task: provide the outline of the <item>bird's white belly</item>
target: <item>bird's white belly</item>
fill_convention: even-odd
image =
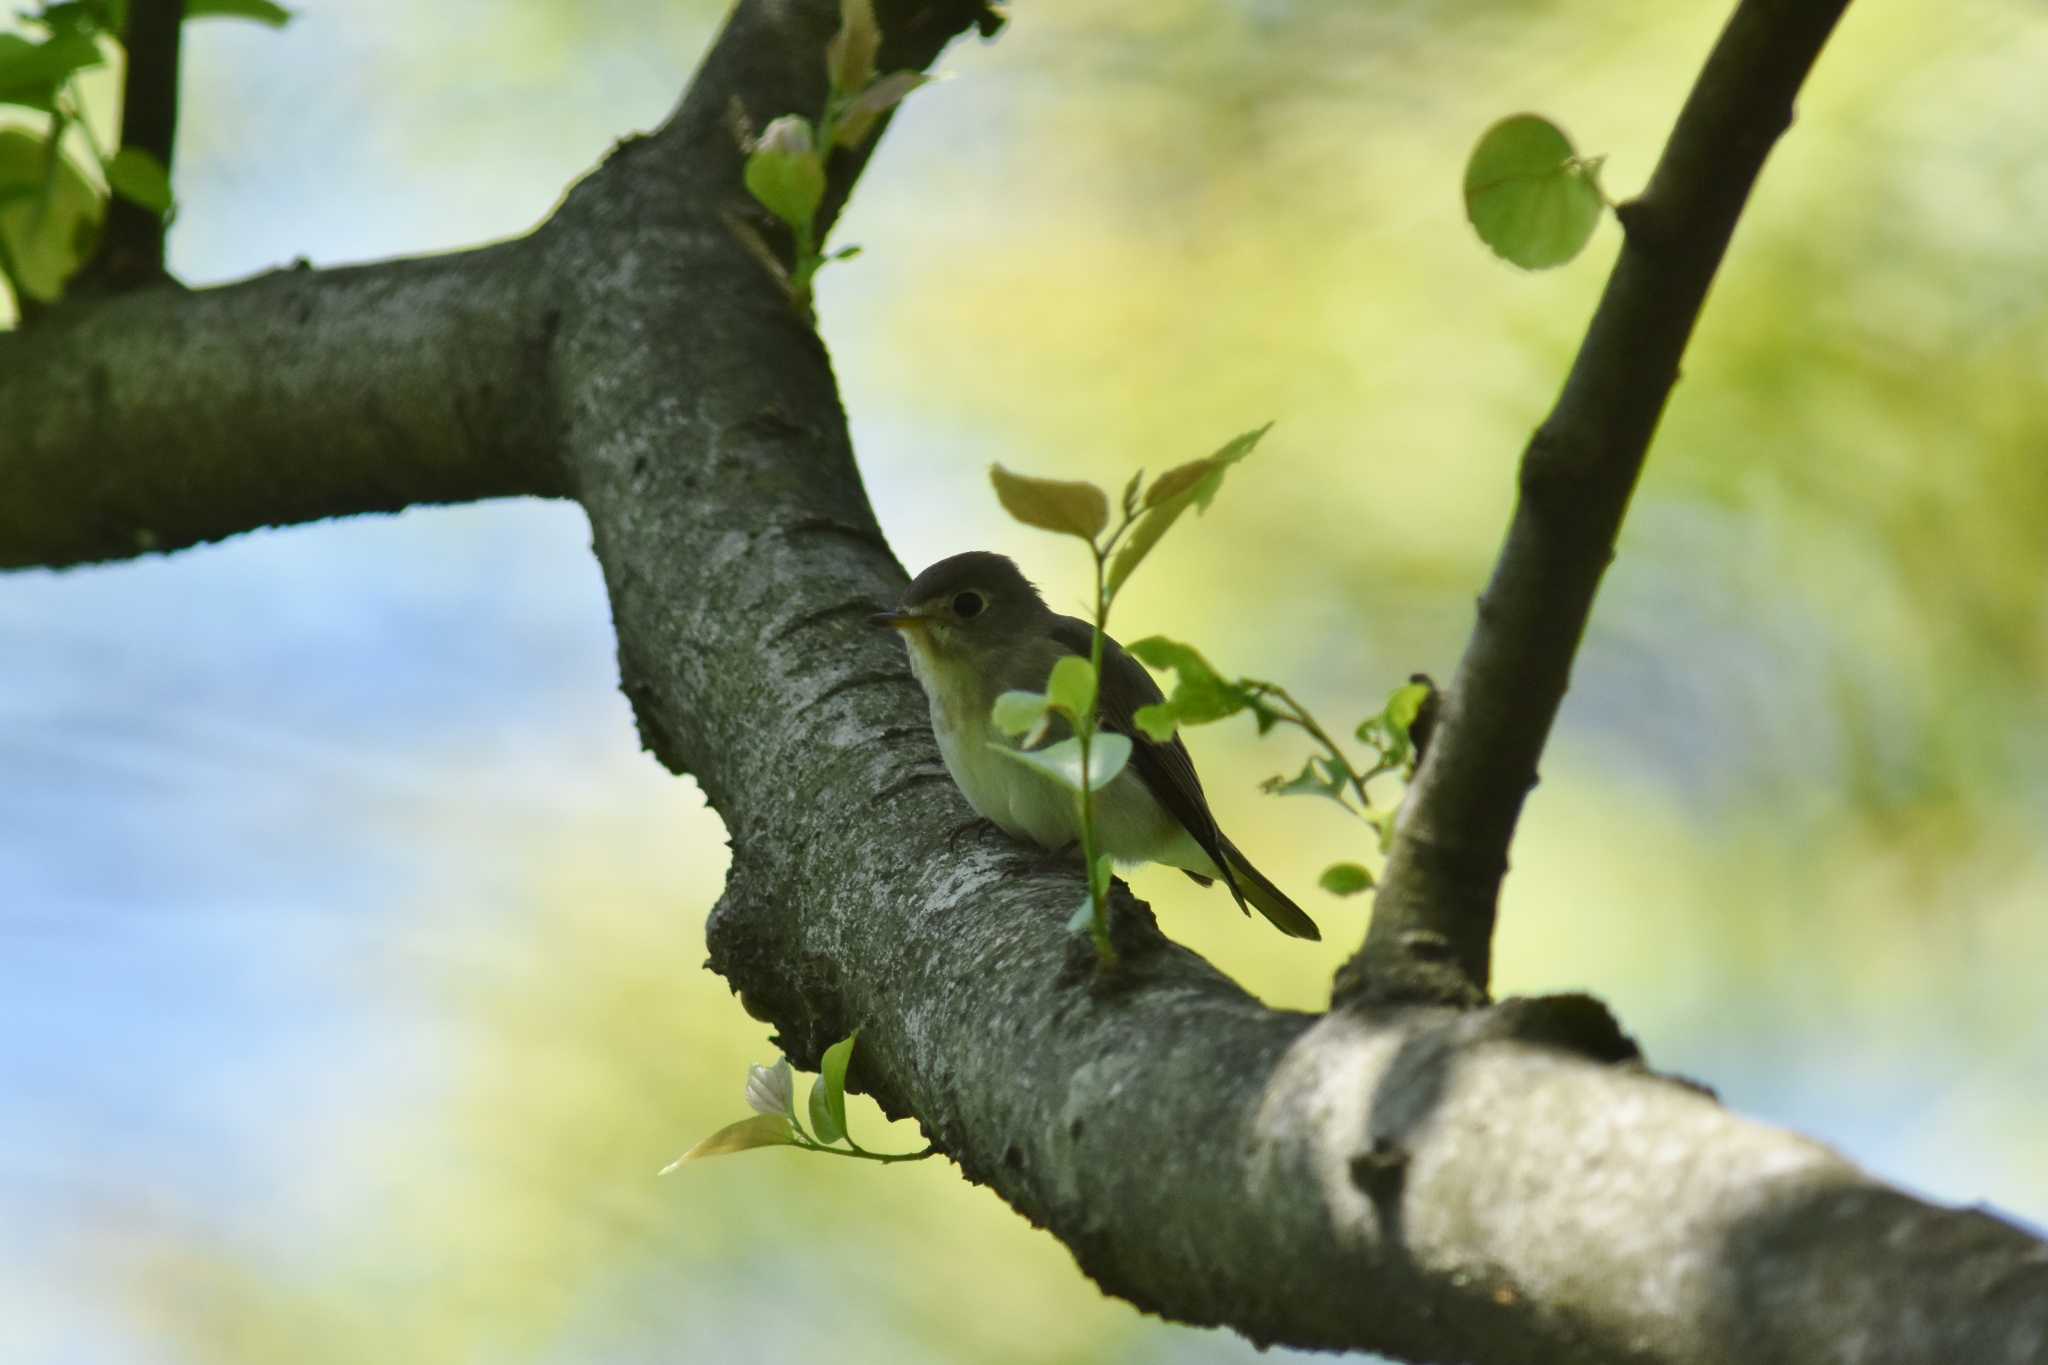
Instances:
[[[1075,795],[1067,787],[998,751],[998,747],[1015,748],[1015,742],[997,731],[977,697],[957,707],[934,695],[931,710],[935,736],[949,772],[976,812],[1014,837],[1057,851],[1079,841],[1079,819]],[[1127,769],[1096,795],[1094,806],[1099,846],[1120,863],[1164,862],[1213,876],[1218,875],[1210,859],[1134,773]]]

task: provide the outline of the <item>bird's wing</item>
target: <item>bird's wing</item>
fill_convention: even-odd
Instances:
[[[1128,765],[1161,804],[1181,824],[1221,870],[1226,884],[1242,907],[1244,898],[1224,850],[1224,843],[1186,747],[1178,735],[1165,745],[1152,740],[1135,724],[1134,715],[1142,707],[1164,701],[1163,694],[1144,667],[1112,639],[1105,636],[1099,690],[1099,720],[1102,728],[1127,736],[1133,745]],[[1073,616],[1056,616],[1050,633],[1062,648],[1085,658],[1091,653],[1093,626]]]

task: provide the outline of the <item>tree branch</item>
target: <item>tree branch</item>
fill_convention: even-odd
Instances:
[[[529,270],[534,251],[516,244],[448,256],[329,271],[284,270],[220,289],[192,292],[163,286],[56,307],[30,331],[0,334],[0,567],[57,566],[171,550],[255,528],[427,503],[562,492],[549,371],[555,311]]]
[[[172,169],[178,111],[181,42],[185,0],[133,0],[122,40],[126,58],[120,146],[149,152],[168,172]],[[106,224],[88,286],[119,290],[162,279],[165,274],[165,222],[162,216],[116,194],[111,198]]]
[[[1601,576],[1613,558],[1616,535],[1705,297],[1765,157],[1791,121],[1794,99],[1848,0],[1743,0],[1709,57],[1643,196],[1619,210],[1627,239],[1556,406],[1532,438],[1522,460],[1520,498],[1463,658],[1446,694],[1428,756],[1406,800],[1365,945],[1337,976],[1337,999],[1421,999],[1468,1003],[1485,998],[1498,896],[1512,834],[1560,703]]]
[[[572,490],[588,510],[618,624],[622,677],[649,748],[697,776],[733,833],[733,872],[708,928],[713,962],[801,1064],[859,1024],[854,1084],[923,1126],[964,1171],[1063,1240],[1104,1287],[1152,1311],[1273,1341],[1459,1361],[2034,1361],[2048,1332],[2048,1249],[1990,1217],[1930,1208],[1868,1180],[1816,1144],[1735,1118],[1690,1088],[1644,1074],[1606,1012],[1587,1000],[1511,1002],[1486,1012],[1363,1008],[1319,1018],[1268,1010],[1158,932],[1146,908],[1119,891],[1115,975],[1063,926],[1083,881],[997,835],[947,847],[965,804],[938,764],[923,701],[896,646],[862,624],[903,582],[860,487],[824,350],[730,228],[744,206],[729,113],[814,108],[831,0],[743,3],[668,125],[624,147],[570,195],[550,227],[518,247],[323,275],[280,275],[193,297],[162,290],[88,307],[0,347],[0,413],[29,432],[28,456],[0,452],[0,547],[13,563],[128,552],[136,525],[177,525],[181,543],[243,525],[481,484]],[[977,4],[882,5],[894,65],[922,64],[978,11]],[[66,478],[62,458],[84,459],[105,436],[112,469]],[[7,508],[21,502],[69,529],[44,536]],[[480,356],[474,375],[444,357],[466,349]],[[148,467],[154,425],[166,469]],[[463,398],[433,396],[452,373]]]

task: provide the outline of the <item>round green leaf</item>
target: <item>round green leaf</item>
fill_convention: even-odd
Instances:
[[[1055,664],[1049,679],[1047,695],[1051,702],[1074,717],[1093,716],[1097,690],[1095,673],[1089,659],[1076,655],[1066,655]]]
[[[1505,118],[1488,129],[1475,147],[1465,172],[1464,193],[1467,215],[1480,237],[1497,255],[1524,269],[1546,269],[1573,259],[1588,241],[1605,205],[1592,166],[1579,158],[1562,129],[1538,115],[1524,114]]]
[[[1050,700],[1045,694],[1013,689],[999,695],[992,707],[992,721],[1001,733],[1013,736],[1023,736],[1033,733],[1044,719]]]

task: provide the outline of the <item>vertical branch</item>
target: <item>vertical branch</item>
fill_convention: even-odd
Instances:
[[[1430,747],[1405,806],[1365,946],[1337,975],[1339,1002],[1409,998],[1473,1004],[1486,996],[1498,895],[1516,822],[1569,679],[1570,668],[1651,440],[1706,294],[1767,153],[1792,120],[1793,100],[1849,0],[1742,0],[1693,87],[1645,193],[1618,211],[1627,239],[1556,406],[1531,439],[1521,462],[1519,501]]]
[[[179,68],[185,0],[133,0],[124,39],[126,57],[120,146],[149,152],[169,171],[172,165],[178,110]],[[91,270],[102,287],[120,289],[152,282],[165,274],[165,221],[157,214],[116,194],[111,201],[99,255]]]

